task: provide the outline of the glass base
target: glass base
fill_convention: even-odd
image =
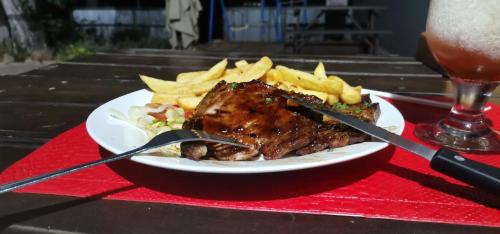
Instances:
[[[455,150],[466,152],[488,153],[495,152],[500,152],[500,135],[494,131],[488,128],[487,131],[484,131],[480,134],[471,134],[458,129],[454,129],[448,126],[441,121],[437,123],[423,123],[417,124],[414,132],[416,136],[425,141],[429,142],[448,148]]]

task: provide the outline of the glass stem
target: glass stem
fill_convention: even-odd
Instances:
[[[441,126],[447,130],[452,132],[456,135],[466,137],[476,137],[485,135],[491,132],[486,122],[482,112],[487,101],[492,92],[494,91],[497,85],[496,83],[488,83],[472,82],[456,78],[452,78],[452,82],[454,86],[456,94],[456,99],[451,111],[445,119],[441,122]]]

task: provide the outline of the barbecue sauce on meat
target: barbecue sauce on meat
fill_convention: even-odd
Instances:
[[[286,92],[258,81],[253,81],[245,83],[228,83],[221,81],[206,95],[192,114],[191,118],[184,123],[183,128],[190,129],[202,130],[212,134],[233,138],[240,142],[250,146],[250,148],[246,148],[212,143],[181,144],[181,154],[195,160],[211,157],[221,160],[249,160],[262,153],[266,159],[278,159],[290,152],[296,151],[300,154],[313,153],[329,147],[336,147],[343,146],[356,141],[353,137],[350,141],[349,135],[354,135],[344,131],[340,132],[323,124],[322,116],[301,106],[293,105],[280,95]],[[287,92],[287,95],[297,96],[312,103],[322,104],[321,100],[316,97]]]
[[[261,153],[268,159],[277,159],[290,152],[307,145],[316,137],[318,124],[310,119],[287,108],[287,100],[281,96],[281,91],[258,81],[243,83],[236,85],[226,83],[222,81],[207,94],[194,112],[192,118],[185,123],[183,127],[201,130],[214,134],[233,138],[252,147],[248,149],[224,145],[209,145],[208,154],[220,160],[248,160]]]

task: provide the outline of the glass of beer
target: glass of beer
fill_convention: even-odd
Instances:
[[[422,139],[443,146],[457,150],[469,152],[487,152],[500,151],[500,139],[498,134],[488,126],[488,122],[483,114],[483,110],[488,98],[495,89],[500,80],[500,0],[431,0],[427,20],[425,36],[430,49],[437,62],[444,68],[450,77],[455,89],[455,103],[450,112],[445,118],[436,123],[421,123],[416,125],[415,134]]]

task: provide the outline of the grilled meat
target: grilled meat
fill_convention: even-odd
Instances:
[[[296,151],[297,154],[302,155],[314,153],[329,148],[336,148],[369,140],[371,138],[366,134],[358,131],[343,124],[341,124],[334,120],[327,120],[322,123],[316,139],[309,145]],[[353,116],[366,122],[375,123],[380,114],[378,103],[372,103],[368,95],[363,95],[361,104],[347,105],[339,103],[333,107],[338,111],[344,114]]]
[[[380,114],[380,109],[377,103],[372,103],[369,95],[362,95],[362,99],[361,103],[349,105],[338,103],[332,106],[335,110],[347,115],[353,116],[361,120],[372,123],[375,123],[378,118]]]
[[[220,160],[249,160],[261,152],[266,159],[277,159],[290,152],[308,145],[316,137],[318,124],[305,116],[293,111],[293,107],[287,109],[287,100],[281,96],[282,91],[260,82],[256,81],[241,84],[221,82],[212,89],[200,103],[190,119],[182,126],[185,128],[202,130],[206,132],[236,139],[241,142],[252,147],[246,149],[234,146],[215,144],[207,144],[208,148],[207,155],[212,156]],[[183,155],[195,159],[200,159],[199,155],[190,154],[193,146],[183,145],[181,148]]]
[[[369,135],[353,130],[344,131],[340,131],[335,129],[330,126],[322,126],[318,133],[317,137],[311,144],[296,151],[297,155],[304,155],[313,153],[321,151],[327,148],[336,148],[357,143],[363,142],[369,140]]]
[[[323,116],[298,105],[282,97],[283,91],[258,81],[243,83],[226,83],[221,81],[206,95],[193,113],[191,118],[184,123],[183,128],[202,130],[206,132],[236,139],[240,142],[250,146],[249,148],[242,148],[228,145],[208,143],[182,143],[181,148],[182,155],[195,160],[207,157],[213,157],[219,160],[250,160],[260,153],[264,155],[265,159],[278,159],[290,152],[295,151],[299,154],[307,154],[319,151],[329,147],[339,147],[366,140],[366,135],[352,130],[344,125],[333,122],[327,123],[323,122]],[[365,103],[344,107],[338,107],[339,111],[355,116],[366,121],[374,122],[376,118],[376,107],[365,100]],[[296,96],[312,103],[321,104],[321,100],[315,97],[293,93],[286,94]]]

